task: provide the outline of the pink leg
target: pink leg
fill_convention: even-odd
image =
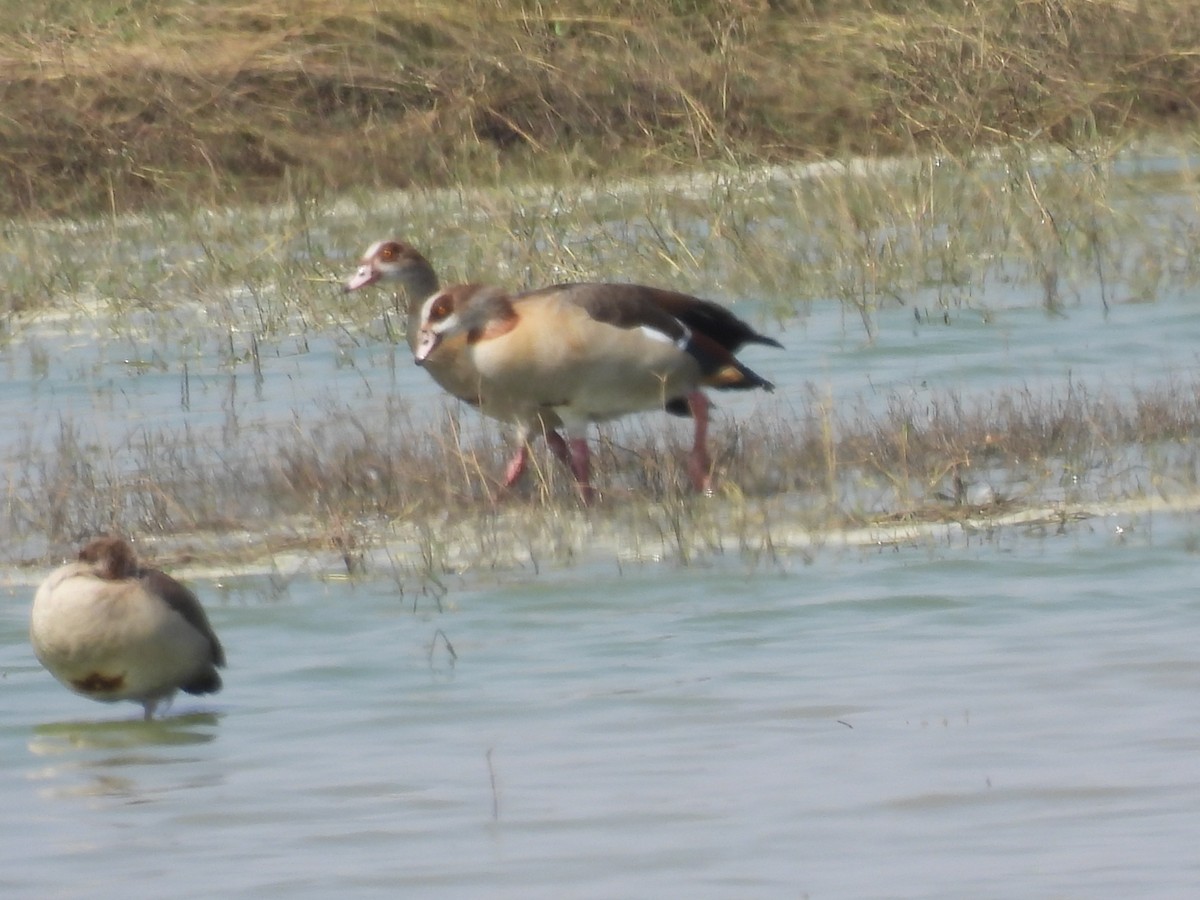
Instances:
[[[554,456],[570,469],[578,484],[581,495],[586,503],[591,501],[592,490],[588,482],[590,470],[589,455],[586,440],[573,441],[569,443],[556,431],[549,429],[546,433],[546,440]],[[507,466],[503,483],[503,489],[510,489],[520,480],[526,470],[529,459],[528,435],[519,435],[518,448]]]
[[[594,497],[594,491],[590,483],[590,454],[586,438],[570,438],[567,442],[569,450],[569,463],[582,501],[586,504],[590,504]]]
[[[686,397],[695,423],[694,443],[688,459],[688,472],[695,490],[707,494],[712,493],[713,487],[712,482],[711,461],[706,449],[709,412],[710,403],[706,395],[701,390],[695,390]]]
[[[546,433],[546,440],[555,457],[568,467],[576,481],[581,498],[586,505],[593,500],[594,493],[590,483],[590,455],[586,439],[576,439],[566,440],[556,431],[549,429]]]
[[[513,487],[522,476],[527,466],[529,455],[528,441],[522,436],[519,441],[518,449],[508,464],[505,473],[503,488],[508,489]]]

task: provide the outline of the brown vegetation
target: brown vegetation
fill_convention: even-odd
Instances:
[[[647,2],[516,2],[453,0],[390,7],[363,0],[90,3],[63,1],[8,8],[0,28],[0,214],[66,214],[284,197],[355,188],[501,182],[549,172],[580,177],[669,169],[699,161],[740,163],[933,148],[955,152],[1013,139],[1070,142],[1133,127],[1194,121],[1200,101],[1200,20],[1189,2],[1110,0],[828,3],[817,0],[651,0]]]
[[[795,419],[776,410],[715,430],[712,450],[721,480],[718,501],[691,494],[682,467],[688,429],[665,433],[661,416],[604,432],[595,456],[607,486],[596,508],[581,509],[570,479],[544,451],[535,454],[533,479],[506,496],[495,481],[507,452],[506,435],[488,425],[464,435],[457,415],[416,432],[405,410],[394,404],[368,425],[351,412],[331,414],[313,427],[277,435],[267,447],[243,440],[222,448],[191,435],[143,435],[137,443],[113,448],[107,461],[65,426],[58,446],[13,468],[3,529],[11,534],[40,533],[55,547],[106,531],[152,535],[168,544],[155,555],[186,562],[194,546],[205,556],[247,560],[295,550],[340,558],[350,573],[363,572],[365,556],[398,544],[402,549],[390,564],[429,583],[462,568],[562,563],[601,546],[685,560],[704,552],[804,553],[809,543],[839,530],[911,522],[984,522],[1020,510],[1043,522],[1067,521],[1109,502],[1151,497],[1196,498],[1200,465],[1193,438],[1200,430],[1200,384],[1170,384],[1123,398],[1068,384],[1060,394],[1003,393],[970,402],[952,394],[923,399],[919,408],[896,396],[881,409],[832,409],[814,393]]]

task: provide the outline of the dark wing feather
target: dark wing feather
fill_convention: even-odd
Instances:
[[[225,656],[223,648],[208,619],[199,601],[190,589],[162,571],[151,568],[142,568],[139,573],[139,578],[145,585],[148,590],[158,595],[175,611],[206,638],[210,646],[214,665],[225,666]]]
[[[783,345],[776,340],[760,333],[720,304],[681,293],[653,288],[642,288],[652,301],[684,323],[691,330],[705,335],[732,353],[749,343],[757,343],[782,349]]]
[[[704,385],[718,389],[751,389],[760,388],[769,392],[774,391],[774,384],[763,378],[735,358],[731,352],[706,335],[697,333],[688,344],[687,351],[700,363]]]

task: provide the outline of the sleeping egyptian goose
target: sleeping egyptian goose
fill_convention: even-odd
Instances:
[[[530,294],[553,292],[584,306],[600,309],[658,307],[693,332],[707,337],[732,354],[750,342],[779,347],[780,342],[761,334],[719,304],[677,292],[638,285],[613,283],[559,284]],[[386,240],[374,242],[363,255],[358,268],[343,287],[347,293],[377,283],[394,284],[401,295],[407,317],[407,342],[415,352],[423,302],[438,290],[439,280],[430,262],[413,247],[399,240]],[[480,378],[469,357],[466,333],[445,336],[435,357],[424,360],[422,365],[442,388],[473,406],[480,408]],[[535,426],[522,429],[522,437],[507,467],[503,483],[506,488],[513,486],[526,470],[530,440],[543,432],[554,454],[574,471],[575,463],[566,441],[558,433],[563,423],[552,410],[542,410]],[[672,396],[662,405],[671,415],[692,416],[692,407],[686,399]],[[517,410],[502,407],[494,398],[484,413],[504,421],[516,421]]]
[[[160,570],[141,566],[130,543],[118,537],[100,537],[83,546],[76,560],[54,570],[37,590],[32,609],[30,635],[37,659],[65,686],[87,697],[104,702],[131,700],[143,705],[145,718],[149,721],[160,703],[169,704],[178,689],[193,695],[219,692],[223,683],[217,669],[225,664],[223,649],[194,593]]]
[[[737,360],[730,349],[751,341],[779,346],[712,302],[640,286],[578,284],[556,286],[513,296],[496,287],[460,284],[435,293],[422,306],[415,360],[419,365],[437,365],[443,352],[462,354],[461,341],[465,340],[465,356],[476,373],[481,412],[516,424],[521,448],[537,430],[549,430],[548,421],[562,422],[566,433],[566,458],[585,503],[593,497],[586,426],[645,410],[685,407],[695,421],[694,443],[687,462],[690,479],[697,491],[711,491],[711,463],[706,449],[709,402],[702,388],[773,390],[773,385]],[[510,468],[506,478],[514,482],[522,472]]]

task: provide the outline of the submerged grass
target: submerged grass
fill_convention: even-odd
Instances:
[[[602,189],[560,184],[526,188],[458,189],[372,196],[361,201],[300,199],[261,211],[242,208],[181,214],[159,212],[86,223],[8,224],[0,265],[6,287],[0,308],[7,334],[19,328],[24,314],[48,309],[103,318],[115,313],[146,328],[174,327],[164,313],[184,319],[199,309],[207,326],[195,341],[225,340],[231,362],[254,356],[254,341],[290,340],[303,350],[306,337],[342,327],[348,340],[397,340],[404,321],[401,311],[371,292],[341,296],[336,285],[356,255],[377,237],[398,236],[415,244],[434,260],[445,280],[488,280],[516,287],[586,279],[659,282],[728,302],[763,299],[781,321],[803,316],[807,303],[834,298],[870,340],[881,308],[911,304],[919,320],[995,306],[993,284],[1032,285],[1041,304],[1052,312],[1086,301],[1108,304],[1144,301],[1197,283],[1200,233],[1193,215],[1200,187],[1181,146],[1104,146],[1066,154],[1020,146],[964,159],[937,157],[871,164],[852,163],[695,174],[672,180],[612,182]],[[1163,165],[1162,176],[1138,172],[1149,165]]]
[[[440,596],[446,578],[467,569],[538,569],[604,553],[623,559],[669,558],[683,563],[721,553],[771,561],[809,553],[821,544],[865,527],[872,542],[897,539],[887,528],[898,523],[963,523],[982,528],[1002,515],[1030,511],[1037,522],[1062,522],[1115,501],[1196,498],[1200,490],[1200,381],[1144,389],[1122,398],[1072,384],[1043,396],[1024,391],[971,399],[949,394],[913,403],[895,395],[883,409],[831,409],[816,392],[791,416],[773,408],[715,432],[713,446],[720,486],[716,498],[692,496],[680,462],[686,451],[686,429],[663,432],[657,417],[605,431],[596,456],[602,502],[581,510],[568,477],[541,452],[532,479],[513,495],[502,495],[496,481],[508,448],[498,431],[487,428],[465,438],[456,412],[436,426],[414,433],[408,411],[395,403],[369,424],[350,412],[334,412],[315,424],[219,449],[190,433],[146,432],[121,447],[84,444],[78,428],[65,423],[52,451],[26,454],[10,481],[3,529],[15,535],[42,534],[41,553],[10,542],[11,562],[37,563],[95,533],[115,530],[160,541],[159,556],[183,562],[198,556],[245,563],[285,552],[312,554],[353,575],[389,570],[404,586]]]

